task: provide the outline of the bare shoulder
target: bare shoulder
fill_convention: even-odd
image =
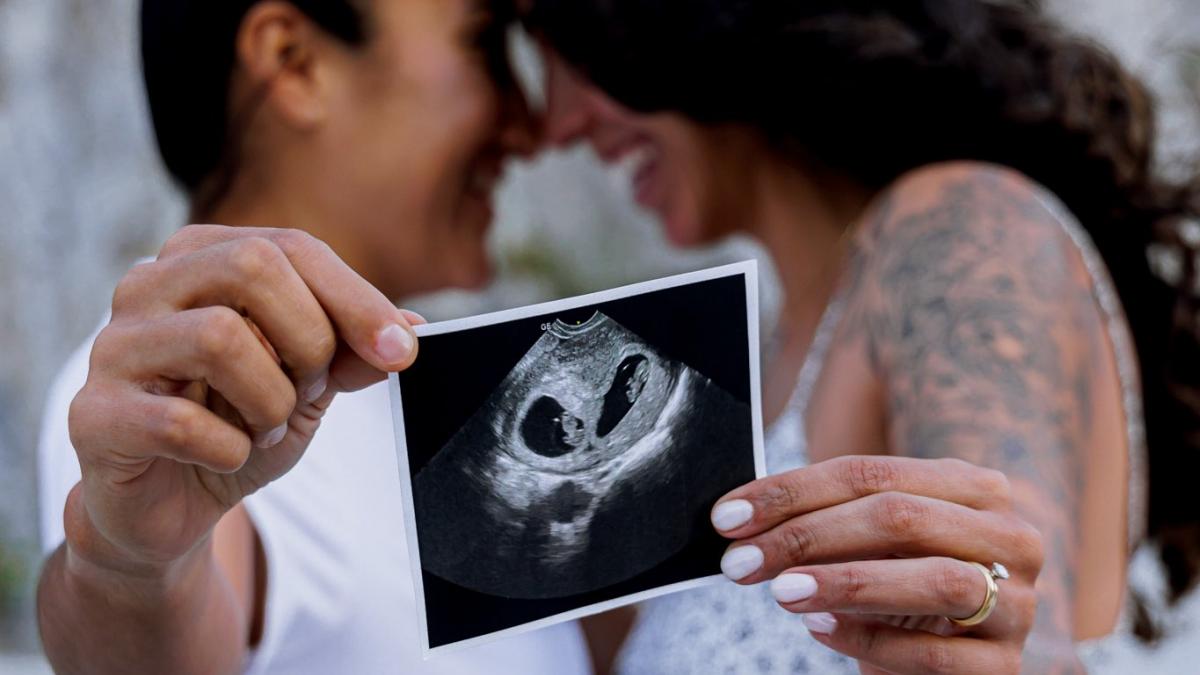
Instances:
[[[872,365],[881,368],[901,361],[907,369],[919,364],[930,346],[991,349],[993,360],[1005,357],[1034,359],[1035,353],[1027,345],[1052,333],[1057,342],[1070,339],[1069,331],[1090,330],[1096,310],[1089,276],[1060,219],[1069,216],[1050,192],[1018,172],[990,164],[960,162],[934,165],[907,174],[887,189],[865,218],[858,233],[848,282],[850,310],[842,328],[843,338],[854,332],[870,339]]]
[[[899,179],[869,211],[858,233],[848,281],[846,311],[838,332],[837,349],[856,350],[865,357],[883,390],[889,452],[925,458],[953,457],[1004,471],[1012,482],[1017,510],[1041,531],[1048,545],[1046,568],[1039,582],[1042,604],[1034,643],[1069,645],[1072,635],[1077,537],[1092,399],[1110,384],[1096,377],[1092,364],[1105,356],[1103,325],[1087,270],[1061,219],[1070,217],[1048,191],[1017,172],[986,164],[956,163],[929,166]],[[1028,663],[1039,662],[1035,654],[1027,654]]]
[[[1058,280],[1052,272],[1068,272],[1076,269],[1079,258],[1060,220],[1070,217],[1053,194],[1021,173],[1000,166],[980,163],[956,162],[928,166],[905,175],[887,189],[866,220],[858,237],[860,248],[873,254],[866,263],[939,261],[943,266],[951,261],[1007,263],[1015,267],[1046,272],[1036,275],[1040,282],[1067,282],[1078,275],[1062,275]]]

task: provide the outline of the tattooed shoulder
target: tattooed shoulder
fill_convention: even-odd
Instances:
[[[1101,327],[1087,272],[1042,189],[1015,172],[985,165],[957,164],[929,168],[897,182],[863,225],[858,235],[849,281],[847,310],[836,342],[863,348],[887,395],[889,449],[894,453],[920,457],[956,457],[1004,471],[1011,478],[1021,514],[1041,529],[1047,543],[1047,560],[1041,581],[1042,607],[1034,638],[1061,642],[1071,637],[1077,533],[1085,456],[1083,447],[1094,384],[1089,367]]]

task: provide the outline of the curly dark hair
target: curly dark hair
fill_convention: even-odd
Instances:
[[[1157,543],[1169,574],[1172,601],[1194,586],[1200,571],[1200,506],[1191,483],[1200,472],[1200,350],[1196,346],[1195,249],[1178,234],[1180,223],[1200,216],[1200,181],[1170,185],[1154,169],[1155,112],[1148,91],[1105,50],[1060,28],[1043,15],[1037,2],[961,0],[531,0],[523,17],[527,27],[546,41],[583,74],[626,106],[643,112],[674,110],[702,123],[743,124],[756,129],[784,153],[846,174],[868,187],[881,188],[909,170],[934,162],[964,158],[1012,166],[1057,194],[1087,228],[1115,280],[1138,347],[1150,454],[1149,537]],[[1154,274],[1146,252],[1152,244],[1164,242],[1183,253],[1185,277],[1170,283]]]

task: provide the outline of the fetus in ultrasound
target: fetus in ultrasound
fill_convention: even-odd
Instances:
[[[749,407],[685,364],[668,358],[631,331],[600,312],[579,326],[555,321],[479,408],[412,481],[421,563],[426,572],[472,590],[509,598],[538,599],[565,597],[602,588],[642,574],[682,550],[700,527],[709,532],[708,509],[727,489],[723,453],[749,454],[753,443]]]
[[[525,443],[532,451],[546,457],[559,457],[578,449],[585,439],[583,421],[570,412],[565,410],[555,399],[543,395],[529,409],[522,424],[522,436]]]

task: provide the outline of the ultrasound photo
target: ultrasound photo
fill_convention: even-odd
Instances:
[[[391,382],[409,540],[428,653],[547,625],[713,581],[726,543],[712,530],[708,513],[719,496],[763,474],[758,393],[757,290],[754,264],[744,263],[559,302],[419,328],[422,350],[416,366]]]

